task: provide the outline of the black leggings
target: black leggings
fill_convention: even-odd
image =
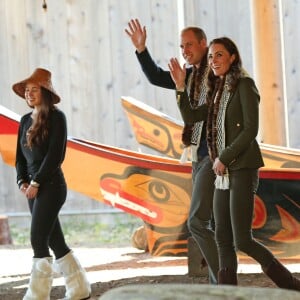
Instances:
[[[50,257],[49,246],[55,254],[56,260],[66,255],[70,250],[65,241],[64,237],[58,216],[60,210],[66,199],[67,189],[63,175],[61,173],[54,176],[51,181],[41,184],[36,198],[28,200],[30,210],[32,215],[31,226],[31,243],[35,258]]]

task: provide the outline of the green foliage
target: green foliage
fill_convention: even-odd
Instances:
[[[143,224],[142,220],[133,216],[122,213],[116,213],[108,216],[96,215],[98,216],[82,215],[61,216],[60,219],[66,240],[69,246],[74,247],[112,247],[131,246],[131,237],[136,228],[137,228]],[[30,222],[25,222],[29,224],[25,227],[18,226],[14,224],[10,226],[11,234],[13,240],[13,244],[17,246],[30,246],[29,230]]]
[[[10,232],[12,240],[14,245],[19,246],[30,246],[29,234],[29,230],[20,227],[14,224],[12,225],[10,225]]]

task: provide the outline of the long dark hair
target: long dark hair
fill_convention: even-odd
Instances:
[[[55,108],[54,104],[55,100],[52,93],[45,88],[41,87],[41,105],[39,110],[37,114],[33,116],[33,121],[32,126],[28,129],[26,138],[28,143],[26,144],[30,149],[34,145],[39,145],[47,138],[49,131],[49,118],[50,114]]]
[[[227,37],[221,37],[219,38],[213,39],[209,44],[209,48],[214,44],[220,44],[224,46],[226,50],[231,54],[229,55],[235,55],[235,58],[230,67],[227,73],[228,74],[230,75],[229,79],[228,84],[229,91],[233,91],[237,85],[238,81],[241,76],[242,72],[242,62],[238,49],[236,45],[232,40]],[[213,71],[210,69],[208,73],[207,81],[208,91],[208,99],[212,99],[215,88],[215,87],[219,85],[220,78],[214,75]]]
[[[226,37],[223,37],[214,39],[210,42],[209,47],[215,44],[219,44],[223,45],[230,55],[235,55],[235,58],[228,70],[226,76],[221,77],[215,76],[211,68],[208,73],[207,81],[208,89],[207,98],[208,106],[207,129],[207,142],[209,150],[209,156],[213,162],[218,155],[217,142],[217,133],[216,122],[220,103],[223,92],[226,87],[228,93],[234,91],[237,85],[242,73],[242,63],[238,49],[234,42],[230,39]],[[225,79],[226,81],[226,86],[225,88]]]

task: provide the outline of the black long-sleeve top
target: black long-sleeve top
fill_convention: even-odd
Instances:
[[[170,71],[167,71],[163,69],[154,62],[149,52],[146,48],[143,52],[139,53],[136,50],[136,55],[138,60],[145,75],[151,84],[161,87],[175,90],[176,88],[175,84],[171,76]],[[192,72],[192,68],[187,68],[185,82],[187,83],[189,76]]]
[[[47,181],[60,170],[63,161],[65,157],[67,137],[67,125],[65,116],[63,112],[57,109],[55,109],[49,113],[49,128],[48,137],[38,146],[33,144],[32,149],[26,146],[26,132],[32,124],[31,112],[22,117],[20,122],[17,141],[16,160],[17,182],[21,180],[28,183],[32,180],[42,184]]]

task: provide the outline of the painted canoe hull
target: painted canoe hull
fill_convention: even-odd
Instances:
[[[187,244],[186,240],[189,235],[186,227],[191,189],[191,183],[190,179],[191,167],[179,164],[178,160],[149,155],[108,146],[74,138],[68,137],[66,156],[62,167],[64,172],[69,189],[83,194],[93,199],[115,207],[142,219],[147,225],[147,231],[149,250],[154,255],[185,255],[187,251]],[[17,133],[20,117],[12,112],[0,106],[0,151],[3,161],[14,168]]]
[[[187,255],[187,238],[189,234],[186,226],[191,192],[191,164],[180,164],[177,159],[163,157],[145,154],[69,137],[68,140],[66,157],[63,167],[69,189],[79,192],[91,198],[122,210],[142,219],[146,223],[149,250],[151,254],[156,256],[169,255],[183,256]],[[280,167],[275,170],[262,170],[260,174],[261,180],[260,189],[255,201],[255,211],[253,221],[254,235],[279,256],[287,258],[296,258],[300,253],[299,179],[300,177],[298,168],[285,169]],[[20,117],[0,106],[0,152],[5,163],[14,166],[17,131]],[[280,154],[269,149],[268,154],[272,160]],[[279,163],[284,165],[292,155],[286,154],[285,160]],[[300,154],[294,153],[293,160]]]
[[[261,144],[265,167],[260,170],[260,184],[255,200],[255,207],[252,226],[254,237],[260,240],[278,255],[286,256],[290,257],[295,256],[300,256],[300,160],[300,150]],[[134,133],[136,139],[138,143],[156,151],[165,156],[180,159],[183,150],[183,146],[181,140],[181,135],[183,127],[183,122],[178,121],[131,97],[122,97],[121,101]]]

